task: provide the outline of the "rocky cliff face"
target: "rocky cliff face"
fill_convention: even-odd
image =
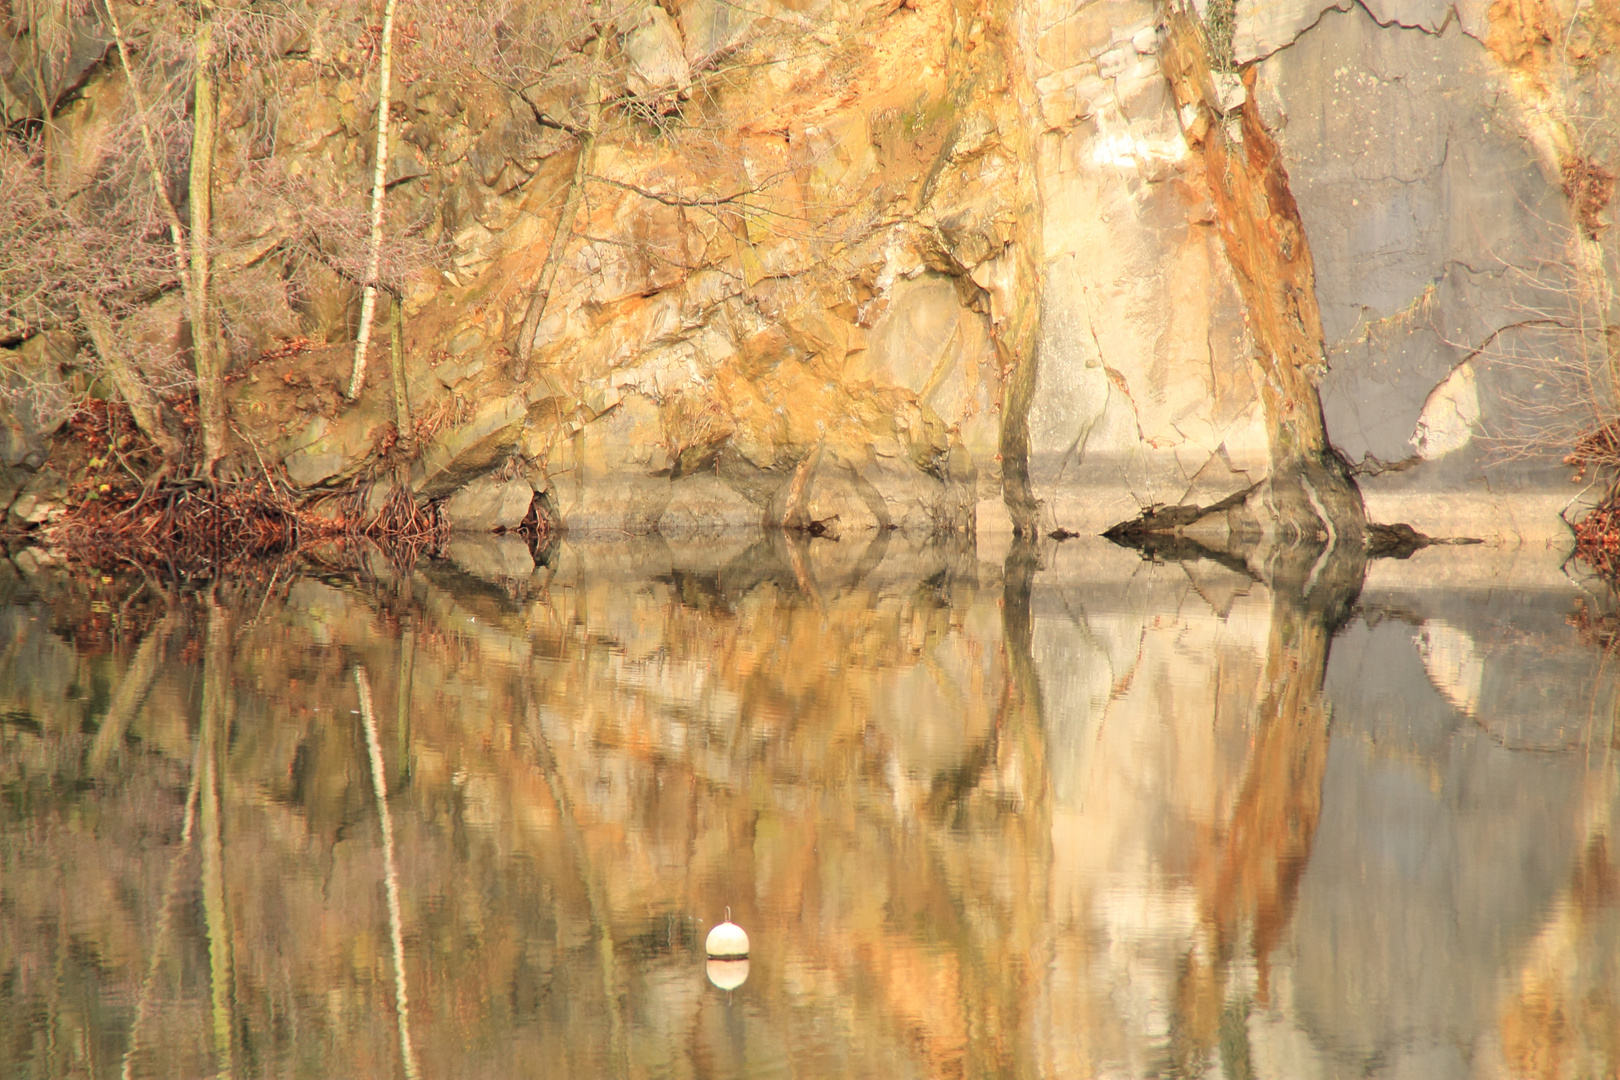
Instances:
[[[1576,435],[1604,420],[1615,252],[1605,214],[1618,154],[1610,130],[1620,16],[1610,5],[1257,1],[1180,11],[1133,0],[918,0],[734,6],[714,0],[635,8],[608,28],[612,85],[530,358],[512,352],[575,175],[583,86],[555,79],[536,97],[453,67],[407,66],[389,169],[390,216],[441,246],[403,282],[403,365],[424,442],[410,475],[419,497],[452,498],[452,518],[478,528],[515,526],[539,491],[572,530],[690,533],[765,523],[856,533],[873,529],[1097,531],[1152,504],[1214,503],[1270,476],[1321,389],[1319,433],[1358,467],[1370,514],[1441,534],[1551,536],[1570,490],[1560,459]],[[219,214],[227,267],[281,266],[303,218],[267,210],[254,181],[272,164],[335,207],[363,204],[376,80],[362,50],[316,19],[251,77],[222,80]],[[352,405],[335,392],[360,305],[352,280],[317,266],[290,307],[263,310],[238,355],[231,410],[240,433],[306,489],[378,475],[394,414],[385,359]],[[80,146],[127,103],[121,72],[104,57],[63,106],[57,126]],[[1197,104],[1176,81],[1175,20],[1196,35],[1209,74]],[[14,422],[6,466],[36,465],[44,423]],[[149,337],[184,347],[181,312],[158,303]],[[35,347],[11,367],[53,365],[58,351]],[[1265,181],[1233,185],[1233,170],[1260,168]],[[302,352],[274,346],[297,335],[313,343]],[[254,105],[275,85],[273,117]]]
[[[1028,254],[1037,210],[1023,164],[1027,141],[1011,89],[1021,76],[1012,12],[973,15],[941,3],[884,11],[834,3],[812,18],[788,12],[745,16],[726,4],[689,3],[672,18],[654,7],[622,39],[629,86],[686,102],[650,123],[628,116],[604,128],[525,375],[518,381],[512,348],[571,178],[574,149],[567,138],[540,144],[529,110],[505,94],[462,95],[419,83],[407,99],[406,141],[419,130],[430,145],[418,196],[438,206],[452,251],[447,269],[415,279],[404,303],[406,351],[414,409],[451,417],[412,474],[420,492],[437,498],[511,460],[510,474],[549,494],[567,527],[577,530],[699,532],[767,522],[856,532],[893,525],[922,530],[972,530],[981,511],[1003,521],[1004,386],[1031,357],[1039,291]],[[371,448],[364,426],[338,416],[279,443],[278,450],[304,484],[352,473]],[[380,371],[365,395],[387,395]]]

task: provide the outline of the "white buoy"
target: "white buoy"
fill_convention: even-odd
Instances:
[[[747,980],[750,968],[750,961],[746,958],[740,959],[709,959],[706,964],[707,977],[717,988],[728,991],[738,988]]]
[[[706,953],[709,958],[727,960],[746,959],[749,953],[749,940],[745,930],[730,921],[730,911],[729,906],[726,910],[726,921],[717,925],[709,932],[706,942]]]

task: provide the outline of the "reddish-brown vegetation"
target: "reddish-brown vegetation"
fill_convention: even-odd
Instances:
[[[1620,491],[1612,480],[1600,503],[1574,523],[1575,556],[1607,579],[1620,580]],[[1574,448],[1564,459],[1564,463],[1578,468],[1577,482],[1585,478],[1589,470],[1613,474],[1615,465],[1620,464],[1620,422],[1611,422],[1584,433],[1576,440]]]
[[[1573,525],[1576,542],[1575,556],[1602,575],[1612,579],[1620,579],[1620,503],[1610,501],[1590,511]]]
[[[72,440],[84,455],[76,461],[63,515],[48,525],[49,536],[67,558],[88,566],[109,567],[124,564],[164,567],[177,571],[240,568],[267,557],[293,553],[306,544],[371,541],[408,558],[440,549],[448,531],[436,505],[419,506],[406,489],[396,484],[378,510],[367,512],[367,486],[299,498],[272,472],[230,481],[187,480],[153,485],[143,479],[158,456],[157,448],[139,432],[124,405],[91,399],[68,421]],[[194,411],[183,401],[173,405],[189,432],[195,429]],[[547,534],[546,523],[537,519],[534,531],[540,540]]]

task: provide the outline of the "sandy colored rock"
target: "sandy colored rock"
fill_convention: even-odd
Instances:
[[[534,490],[526,479],[501,480],[486,476],[470,481],[455,492],[444,504],[444,513],[454,531],[472,533],[516,530],[528,512],[534,497]]]
[[[423,448],[411,471],[412,488],[421,496],[428,499],[441,498],[507,460],[520,444],[528,409],[522,397],[502,397],[484,402],[475,409],[471,418],[442,432]]]

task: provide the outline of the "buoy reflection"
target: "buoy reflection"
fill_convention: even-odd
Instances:
[[[709,959],[706,963],[706,970],[709,980],[720,989],[728,991],[736,989],[745,983],[749,975],[750,961],[746,958],[739,959]]]

